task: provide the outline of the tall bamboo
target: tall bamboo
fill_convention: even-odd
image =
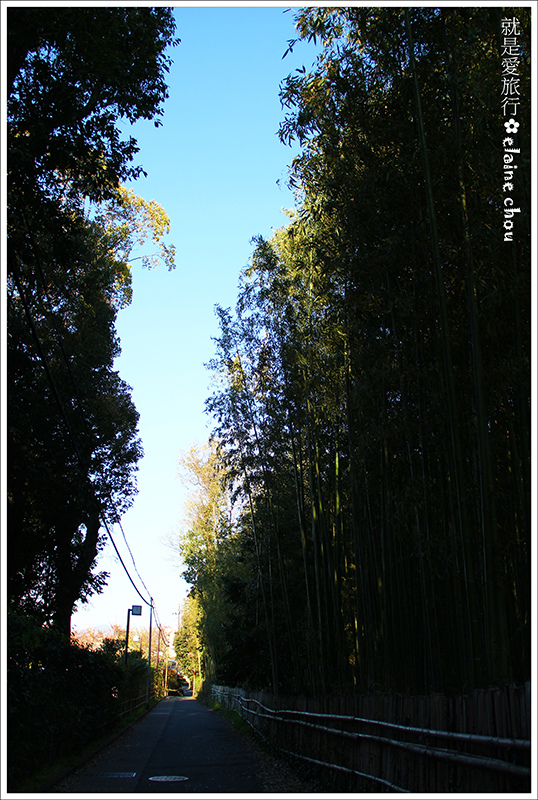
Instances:
[[[483,540],[484,577],[486,633],[486,649],[487,673],[489,681],[507,681],[510,677],[507,659],[509,651],[503,577],[498,555],[499,550],[494,482],[484,383],[482,352],[480,337],[476,289],[466,187],[464,177],[458,82],[457,48],[454,43],[446,41],[452,107],[452,121],[454,130],[459,198],[466,277],[472,362],[471,372],[475,398],[478,445],[478,479]],[[448,39],[444,8],[442,12],[445,25],[445,35]]]
[[[469,667],[469,686],[481,685],[482,680],[480,656],[480,637],[477,596],[472,555],[471,533],[468,518],[465,481],[463,471],[461,446],[454,381],[452,356],[444,285],[442,272],[432,180],[430,170],[419,86],[414,53],[414,44],[410,22],[409,10],[405,8],[404,12],[408,43],[409,56],[415,94],[416,114],[423,167],[432,247],[432,255],[440,317],[444,375],[446,384],[453,468],[458,516],[457,523],[460,533],[463,576],[463,589],[466,607],[468,656],[465,660]]]

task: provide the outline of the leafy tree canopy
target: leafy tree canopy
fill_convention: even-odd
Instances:
[[[131,165],[138,148],[132,137],[123,141],[118,123],[152,118],[158,126],[167,94],[166,77],[171,61],[167,49],[177,43],[172,9],[151,8],[21,7],[8,9],[8,323],[9,593],[12,606],[50,623],[67,634],[73,606],[103,588],[107,575],[95,573],[97,555],[104,542],[100,529],[101,521],[113,522],[129,506],[136,491],[135,471],[143,450],[137,434],[138,415],[127,387],[113,367],[120,348],[114,325],[118,310],[130,302],[132,250],[150,236],[156,254],[139,256],[146,267],[162,259],[170,269],[174,264],[174,247],[163,242],[171,223],[156,201],[147,202],[120,184],[142,170]]]
[[[60,197],[67,191],[71,197],[89,197],[95,201],[110,197],[120,181],[136,177],[142,168],[129,166],[137,150],[135,139],[122,141],[117,123],[123,117],[131,123],[139,119],[154,119],[159,126],[163,102],[168,95],[165,77],[171,62],[166,48],[179,42],[174,38],[175,26],[171,8],[37,8],[19,7],[8,9],[8,117],[10,172],[18,191],[30,192],[37,182],[48,196]]]

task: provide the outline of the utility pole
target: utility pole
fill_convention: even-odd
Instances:
[[[129,637],[130,621],[130,617],[131,613],[138,616],[142,613],[142,606],[132,606],[132,608],[129,608],[128,611],[126,629],[125,652],[125,666],[127,666],[128,647]]]
[[[149,632],[148,655],[148,665],[147,688],[147,709],[149,709],[150,703],[150,696],[151,674],[151,650],[152,628],[153,597],[150,597],[150,613]]]
[[[168,655],[168,641],[166,644],[165,672],[164,681],[164,686],[165,696],[168,696],[168,660],[169,656]]]
[[[160,654],[161,634],[161,630],[159,627],[159,630],[157,647],[156,670],[157,686],[158,688],[160,683],[159,668]]]
[[[125,651],[125,666],[127,666],[128,648],[129,636],[130,620],[131,608],[128,609],[127,618],[126,628]]]

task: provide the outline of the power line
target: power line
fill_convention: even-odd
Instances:
[[[112,535],[105,518],[101,517],[102,521],[115,550],[118,557],[129,579],[135,590],[139,596],[149,607],[153,604],[147,601],[140,592],[133,580],[121,556],[112,536]],[[144,583],[144,587],[148,590]]]
[[[22,302],[26,318],[28,322],[46,373],[47,378],[51,386],[56,402],[59,406],[60,412],[72,441],[81,469],[83,469],[83,460],[77,445],[75,438],[65,411],[55,383],[46,357],[44,353],[43,346],[31,315],[30,309],[23,290],[16,259],[12,259],[11,266],[18,292]]]
[[[59,328],[54,310],[52,301],[49,294],[43,270],[39,256],[38,249],[33,230],[28,221],[25,211],[23,209],[22,214],[31,243],[33,253],[39,276],[41,283],[42,290],[48,302],[49,314],[56,336],[56,340],[62,354],[82,416],[82,420],[87,433],[89,433],[88,423],[82,402],[69,360],[65,351],[62,339],[62,334]]]
[[[40,337],[32,317],[30,309],[23,288],[15,257],[11,262],[12,271],[23,308],[45,370],[46,375],[75,451],[81,471],[85,476],[84,463],[76,439],[70,424],[47,360]],[[153,602],[145,599],[136,585],[120,554],[104,515],[100,513],[99,517],[106,530],[111,542],[123,568],[135,590],[144,603],[156,610]],[[111,496],[107,499],[112,507],[133,563],[136,572],[146,591],[151,599],[151,594],[140,575],[121,523],[120,518]],[[78,401],[84,424],[87,430],[87,423],[74,377],[70,368],[65,350],[60,340],[60,348],[68,369]],[[60,332],[53,322],[57,335],[61,338]],[[45,293],[50,304],[52,305],[46,289]],[[159,621],[158,628],[163,632]],[[38,259],[34,249],[34,256]]]
[[[126,545],[128,550],[131,557],[132,562],[137,575],[149,596],[151,597],[151,593],[145,584],[139,572],[133,555],[130,547],[127,540],[121,521],[118,516],[117,522],[116,521],[121,531]]]
[[[84,467],[82,457],[73,432],[69,422],[47,360],[23,289],[16,259],[11,264],[18,291],[35,341],[46,372],[47,378],[52,388],[56,400],[72,441],[82,471]],[[85,429],[89,434],[89,429],[84,408],[73,372],[63,344],[61,335],[53,309],[53,305],[47,289],[43,272],[37,250],[37,245],[25,214],[23,214],[28,233],[31,239],[34,255],[42,285],[42,289],[48,301],[49,313],[56,335],[57,342],[61,351],[78,403]],[[137,593],[146,604],[151,605],[142,595],[135,584],[118,550],[104,516],[99,515],[121,563],[128,577]],[[151,595],[138,570],[119,517],[111,497],[109,495],[109,501],[113,508],[125,542],[137,574],[148,595]]]

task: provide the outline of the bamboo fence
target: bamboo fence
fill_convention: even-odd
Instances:
[[[220,686],[212,687],[213,696],[223,705],[236,710],[263,736],[285,753],[312,765],[335,791],[437,793],[441,792],[526,793],[531,789],[531,747],[530,682],[522,686],[478,691],[460,697],[384,695],[320,698],[293,697]]]

